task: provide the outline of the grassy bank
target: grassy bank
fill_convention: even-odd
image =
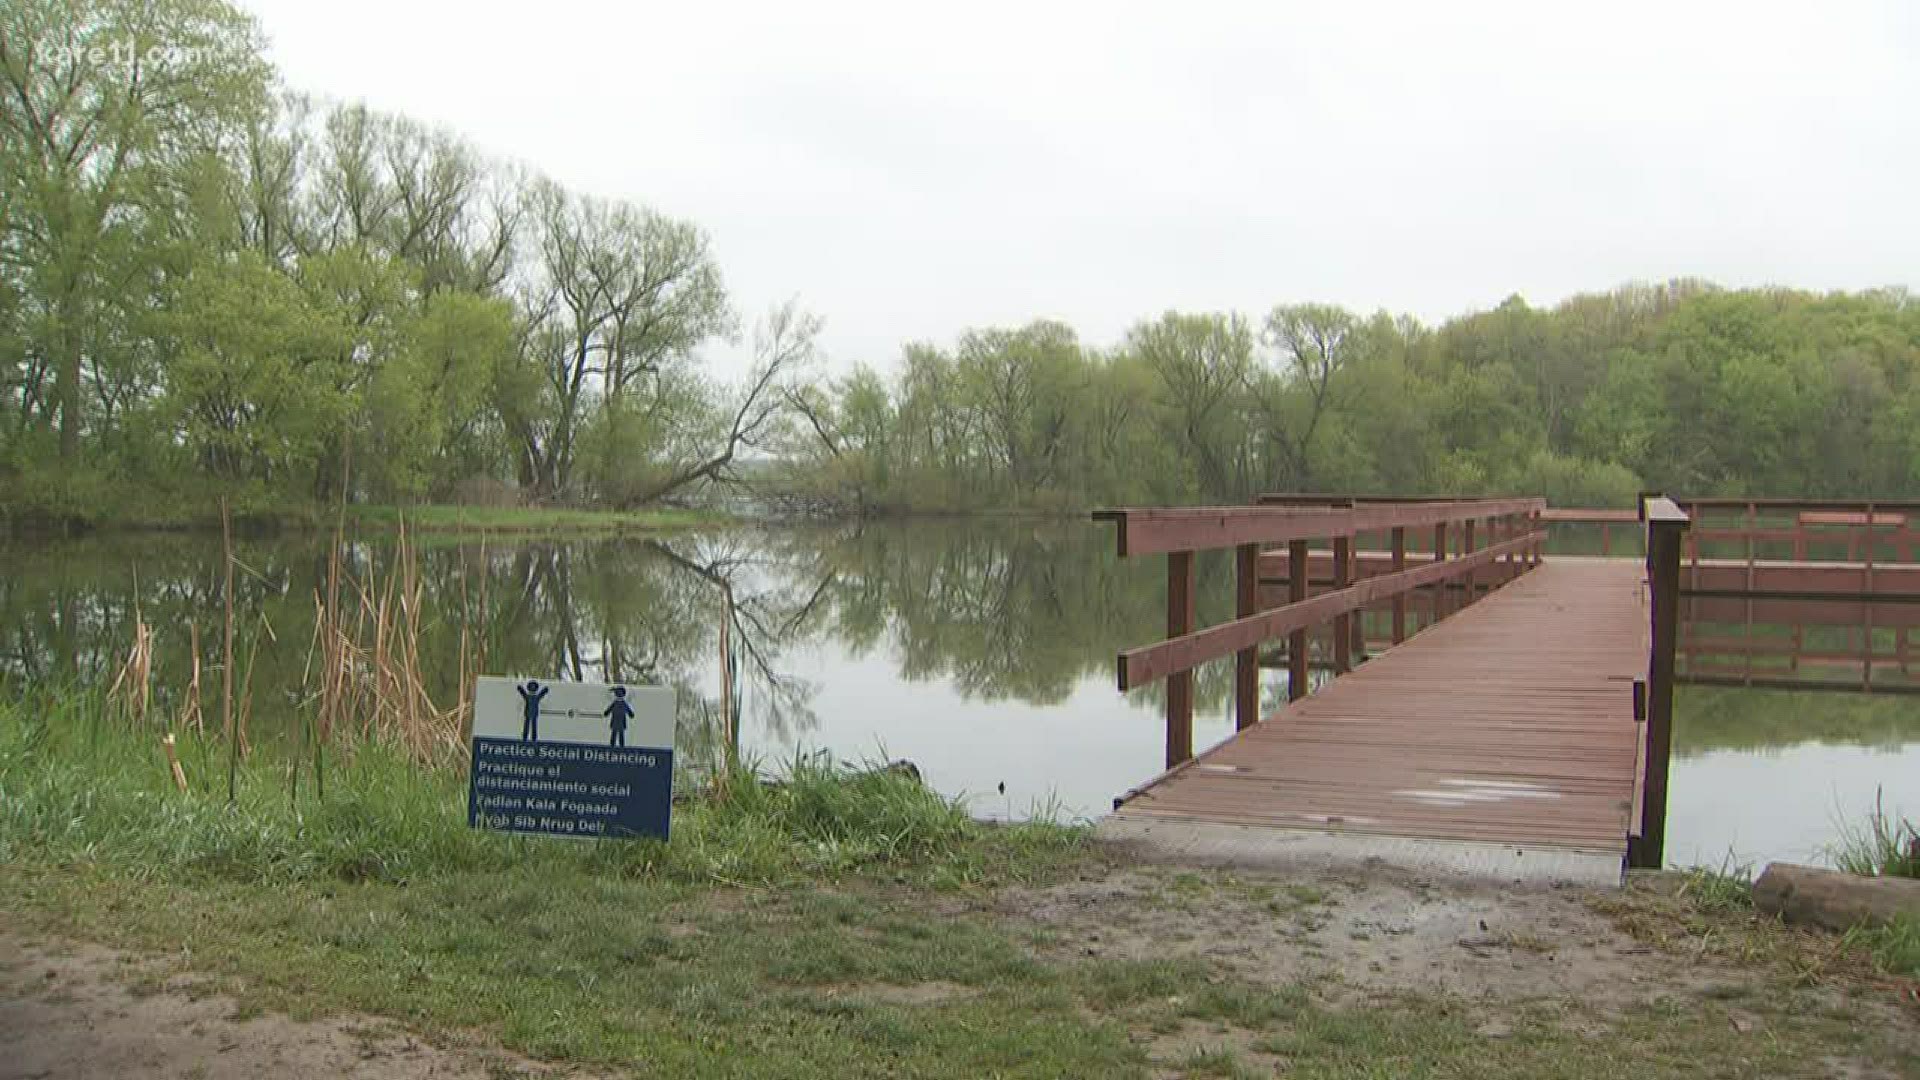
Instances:
[[[474,506],[453,504],[387,505],[350,505],[345,509],[349,522],[377,528],[397,528],[403,517],[409,529],[438,532],[487,533],[564,533],[672,530],[720,525],[736,521],[734,516],[719,510],[666,507],[627,511],[545,506]],[[64,514],[0,512],[0,531],[31,535],[118,531],[187,531],[220,528],[218,499],[205,496],[187,499],[171,498],[128,499],[81,513]],[[254,531],[285,531],[331,529],[339,521],[339,507],[313,503],[256,503],[243,500],[233,503],[233,518],[237,528]]]
[[[719,511],[675,508],[623,511],[549,507],[492,507],[445,505],[423,505],[415,506],[350,506],[349,518],[363,524],[398,528],[403,519],[407,528],[425,531],[538,533],[545,532],[644,531],[694,528],[726,524],[736,519]]]
[[[481,833],[464,826],[464,781],[457,764],[423,769],[374,744],[329,762],[325,801],[268,746],[240,766],[233,804],[225,796],[225,744],[189,737],[180,748],[191,791],[175,790],[156,737],[106,721],[85,695],[43,694],[0,704],[0,908],[11,928],[113,944],[163,961],[143,969],[154,986],[179,971],[212,977],[248,1010],[369,1013],[396,1018],[434,1039],[472,1036],[530,1057],[658,1076],[1303,1076],[1759,1076],[1807,1072],[1835,1055],[1890,1062],[1896,1050],[1804,985],[1787,983],[1733,1003],[1671,991],[1614,1011],[1566,997],[1488,1006],[1469,994],[1367,991],[1338,971],[1263,981],[1213,955],[1231,938],[1158,934],[1143,952],[1108,951],[1016,914],[1010,896],[1088,895],[1099,934],[1148,908],[1229,914],[1228,925],[1296,933],[1358,887],[1325,880],[1289,888],[1169,872],[1144,895],[1124,900],[1105,884],[1117,870],[1080,829],[1044,824],[988,826],[904,776],[799,763],[778,787],[734,777],[728,797],[696,796],[676,808],[673,841],[576,842]],[[1765,1015],[1766,1039],[1746,1038],[1728,1015]],[[1606,1067],[1596,1072],[1595,1038],[1607,1045]]]

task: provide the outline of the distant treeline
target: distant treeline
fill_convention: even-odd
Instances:
[[[891,376],[868,370],[807,391],[800,403],[811,439],[786,477],[793,497],[841,507],[894,508],[1241,500],[1261,490],[1397,493],[1538,493],[1567,505],[1625,505],[1645,486],[1696,495],[1920,495],[1920,309],[1904,290],[1822,295],[1782,289],[1726,291],[1702,282],[1678,281],[1575,297],[1545,311],[1514,297],[1494,309],[1431,326],[1382,313],[1367,317],[1327,305],[1281,305],[1257,323],[1239,314],[1171,313],[1136,325],[1115,349],[1089,349],[1058,323],[965,333],[951,348],[914,344]]]
[[[324,107],[281,89],[252,20],[221,0],[19,0],[0,9],[0,517],[72,521],[203,515],[224,494],[244,513],[357,501],[523,501],[631,507],[739,485],[788,508],[847,513],[1244,499],[1257,491],[1542,492],[1563,503],[1622,502],[1643,485],[1696,494],[1920,494],[1919,313],[1904,291],[1822,296],[1778,290],[1726,292],[1696,281],[1624,289],[1536,311],[1519,300],[1436,327],[1322,305],[1282,305],[1265,315],[1171,313],[1142,322],[1111,348],[1089,347],[1059,323],[970,331],[949,345],[909,344],[901,358],[828,379],[816,359],[818,319],[789,305],[774,308],[746,334],[703,230],[637,205],[588,197],[482,155],[457,137],[354,105]],[[745,336],[754,358],[740,385],[716,382],[699,358]]]

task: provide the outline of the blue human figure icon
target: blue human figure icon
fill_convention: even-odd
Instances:
[[[627,689],[623,686],[617,686],[612,689],[613,700],[603,712],[610,722],[610,747],[626,747],[625,737],[629,719],[634,715],[634,711],[626,698]]]
[[[524,686],[515,686],[523,702],[523,725],[521,741],[538,742],[538,723],[542,702],[549,692],[550,688],[542,686],[537,680],[529,679]]]

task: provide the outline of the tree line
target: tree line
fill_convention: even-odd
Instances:
[[[969,330],[950,343],[908,343],[895,363],[821,374],[818,318],[788,303],[745,326],[704,230],[636,203],[581,195],[523,168],[488,158],[457,136],[358,105],[324,105],[281,88],[253,20],[222,0],[18,0],[0,11],[0,502],[9,518],[108,519],[129,504],[200,505],[226,494],[242,511],[337,502],[518,501],[632,507],[739,486],[782,507],[837,514],[1239,499],[1277,488],[1405,493],[1542,492],[1561,502],[1619,503],[1645,485],[1693,494],[1914,494],[1920,463],[1920,314],[1904,290],[1822,295],[1781,289],[1727,291],[1696,281],[1628,287],[1537,309],[1518,299],[1435,326],[1323,304],[1281,304],[1264,314],[1175,312],[1141,321],[1110,347],[1087,344],[1060,322]],[[718,381],[701,358],[731,344],[753,351],[744,381]]]
[[[354,104],[324,106],[280,88],[253,20],[220,0],[21,0],[0,14],[0,484],[13,513],[84,518],[121,499],[190,498],[216,489],[253,508],[351,496],[379,502],[484,497],[503,487],[519,498],[636,505],[726,478],[739,456],[767,435],[783,383],[810,360],[819,321],[787,304],[745,335],[705,231],[635,203],[591,197],[480,153],[458,137]],[[703,347],[750,337],[757,358],[745,388],[714,382],[698,361]]]
[[[779,489],[798,503],[869,510],[1241,501],[1262,490],[1419,494],[1540,493],[1563,505],[1626,505],[1646,487],[1693,495],[1920,496],[1920,307],[1904,289],[1823,295],[1788,289],[1724,290],[1702,281],[1680,280],[1575,297],[1546,310],[1519,299],[1433,327],[1380,312],[1369,317],[1326,304],[1281,304],[1256,321],[1238,313],[1169,313],[1137,323],[1115,348],[1090,348],[1059,322],[967,332],[949,347],[915,343],[892,375],[869,369],[794,392],[801,425]]]

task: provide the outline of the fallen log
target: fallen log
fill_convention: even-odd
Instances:
[[[1896,877],[1878,877],[1786,863],[1771,863],[1752,887],[1752,899],[1757,910],[1778,916],[1787,923],[1817,926],[1843,933],[1860,925],[1882,926],[1901,916],[1920,920],[1920,880]]]

